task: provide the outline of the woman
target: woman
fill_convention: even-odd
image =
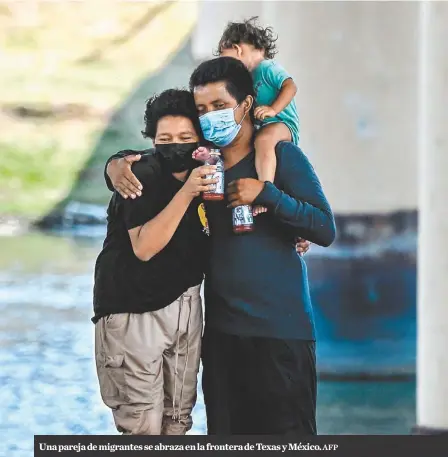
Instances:
[[[195,403],[202,331],[202,309],[199,291],[203,276],[203,263],[205,251],[205,239],[198,211],[200,194],[217,181],[204,177],[213,173],[216,167],[201,166],[190,157],[199,144],[199,127],[195,104],[189,91],[169,90],[147,101],[144,136],[153,139],[156,151],[142,154],[140,161],[134,165],[133,171],[146,190],[139,199],[125,199],[116,191],[109,204],[107,234],[103,248],[96,262],[94,294],[95,352],[100,389],[103,400],[112,410],[117,429],[124,434],[159,435],[185,434],[192,426],[191,412]]]

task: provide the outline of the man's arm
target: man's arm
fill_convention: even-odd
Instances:
[[[108,188],[112,191],[117,190],[123,198],[135,198],[141,196],[141,192],[143,187],[139,180],[135,176],[131,169],[132,164],[140,160],[141,156],[141,152],[144,153],[148,151],[123,150],[113,155],[107,160],[104,171],[104,177]]]
[[[280,222],[297,230],[297,235],[322,246],[330,246],[335,239],[336,231],[334,217],[330,206],[326,198],[319,180],[309,160],[299,148],[291,143],[284,142],[278,144],[278,174],[283,190],[278,189],[273,183],[265,183],[263,190],[256,199],[254,203],[266,206]]]
[[[278,175],[283,191],[271,183],[263,183],[254,179],[243,179],[229,184],[231,206],[236,206],[242,204],[250,204],[266,206],[271,214],[283,224],[292,228],[296,235],[324,247],[331,245],[335,238],[336,232],[334,217],[319,180],[311,164],[301,150],[291,143],[280,143],[277,147],[278,167]]]

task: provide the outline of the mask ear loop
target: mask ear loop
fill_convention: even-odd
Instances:
[[[241,125],[244,120],[246,116],[247,112],[245,113],[244,114],[239,124],[237,125],[241,126]]]
[[[240,126],[241,126],[241,125],[245,118],[247,114],[247,112],[245,112],[241,120],[237,125]],[[234,112],[240,105],[239,103],[234,109]]]

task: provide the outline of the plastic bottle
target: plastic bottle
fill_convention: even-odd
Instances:
[[[216,165],[217,169],[215,173],[206,177],[209,179],[218,179],[217,183],[213,185],[215,190],[208,191],[203,193],[203,200],[224,200],[224,164],[222,159],[221,154],[219,149],[212,149],[210,152],[210,158],[205,161],[205,164],[210,165]]]

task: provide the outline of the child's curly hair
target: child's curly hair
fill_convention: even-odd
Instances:
[[[275,43],[278,38],[273,32],[273,28],[269,27],[264,28],[257,25],[258,15],[242,22],[229,22],[226,27],[220,40],[218,45],[218,49],[215,55],[220,55],[223,50],[232,48],[233,45],[237,45],[243,43],[251,45],[256,49],[264,51],[266,59],[273,59],[277,52],[276,45]]]

